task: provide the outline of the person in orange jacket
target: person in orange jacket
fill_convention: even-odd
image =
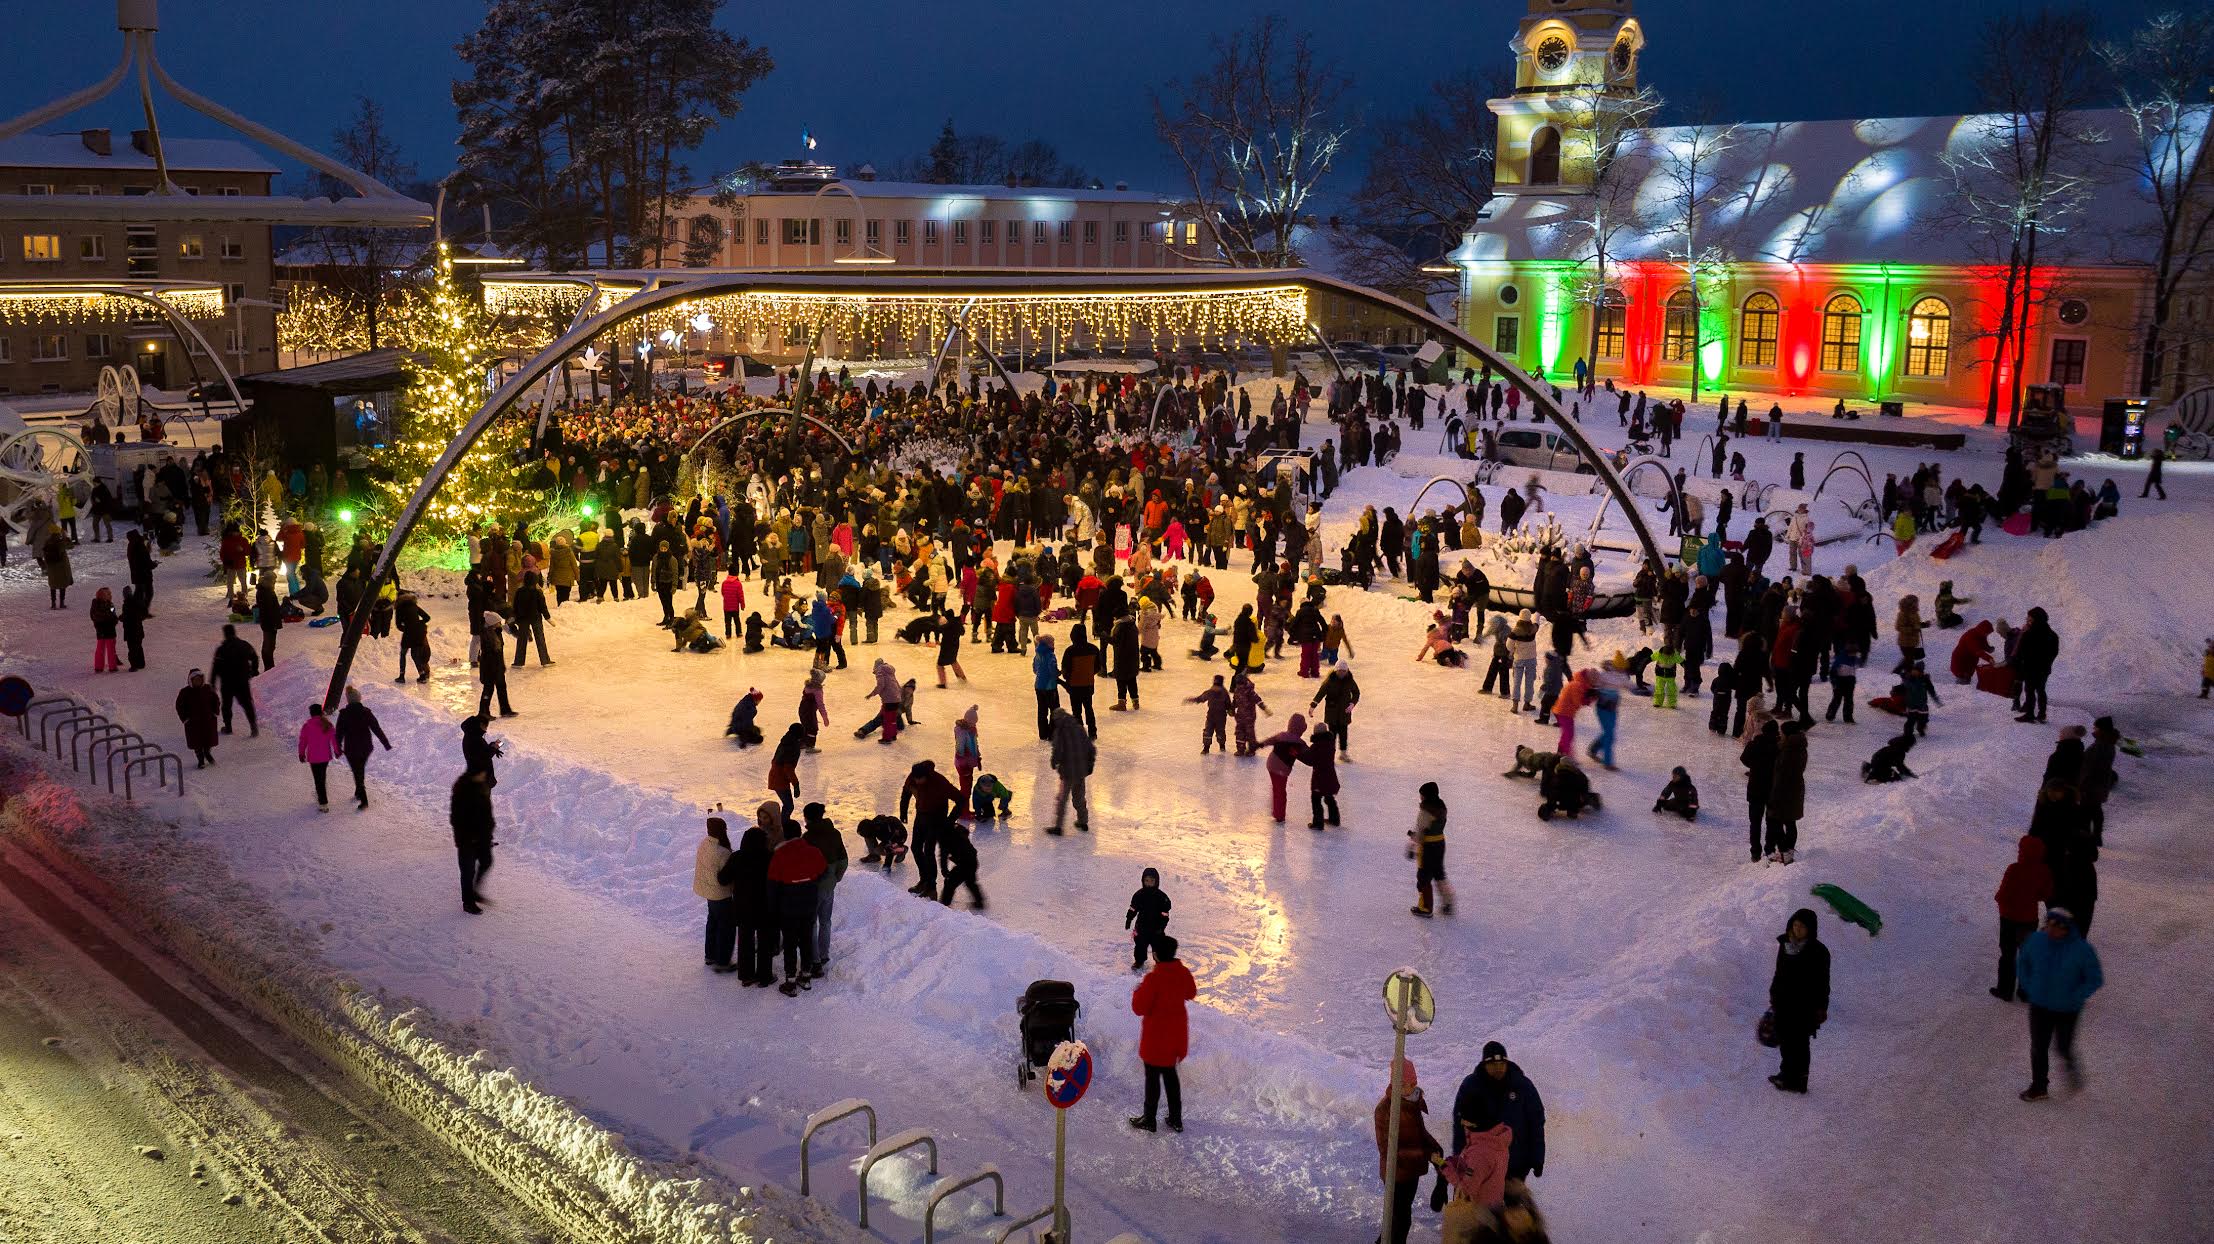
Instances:
[[[1411,1060],[1401,1059],[1399,1127],[1396,1152],[1387,1151],[1392,1100],[1389,1085],[1374,1109],[1374,1135],[1380,1162],[1380,1179],[1388,1186],[1393,1206],[1391,1244],[1405,1244],[1411,1225],[1411,1212],[1424,1175],[1434,1168],[1442,1168],[1445,1158],[1442,1146],[1429,1131],[1425,1122],[1426,1103],[1419,1087],[1416,1069]]]
[[[1154,1132],[1160,1096],[1165,1086],[1167,1098],[1167,1126],[1171,1132],[1182,1132],[1181,1092],[1177,1066],[1188,1053],[1189,1037],[1185,1004],[1196,998],[1196,984],[1188,968],[1177,959],[1177,939],[1164,935],[1153,941],[1155,964],[1134,990],[1131,1003],[1133,1012],[1141,1017],[1140,1058],[1145,1070],[1144,1113],[1128,1120],[1133,1129]]]

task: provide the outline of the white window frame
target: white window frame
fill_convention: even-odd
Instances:
[[[23,195],[28,196],[51,196],[54,192],[54,186],[50,183],[28,183],[23,186]]]
[[[895,221],[895,245],[905,246],[911,244],[912,234],[912,221],[908,219],[900,219]]]
[[[952,222],[951,231],[952,244],[963,246],[967,245],[969,240],[968,224],[967,220],[957,219]]]
[[[103,193],[101,187],[94,185],[78,185],[73,188],[73,193],[84,196],[96,196]]]
[[[939,222],[933,218],[927,218],[923,220],[923,228],[922,232],[924,245],[935,245],[939,239]]]
[[[65,362],[69,361],[68,344],[68,337],[66,333],[53,332],[33,334],[31,338],[32,347],[29,361],[36,363],[46,363]],[[42,348],[50,344],[58,345],[58,351],[50,352]]]
[[[203,234],[183,234],[178,237],[177,252],[180,261],[196,261],[204,259],[206,254]]]
[[[105,235],[97,233],[79,234],[78,260],[86,262],[106,262]]]
[[[881,244],[881,227],[882,221],[878,219],[869,219],[864,222],[864,236],[865,244],[871,246],[877,246]]]
[[[246,257],[243,239],[227,236],[219,239],[219,258],[226,261],[243,261]]]
[[[85,338],[85,357],[89,360],[93,360],[111,357],[113,353],[113,342],[109,333],[86,333]]]

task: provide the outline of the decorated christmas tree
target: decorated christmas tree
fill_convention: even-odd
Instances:
[[[435,284],[411,343],[410,378],[396,435],[379,457],[377,484],[395,512],[407,503],[428,472],[478,410],[487,396],[484,340],[489,330],[479,306],[457,284],[450,255],[441,243]],[[504,416],[487,428],[444,480],[419,517],[415,532],[441,542],[462,535],[481,522],[507,523],[538,508],[538,499],[525,485],[515,465],[526,440],[523,419]]]

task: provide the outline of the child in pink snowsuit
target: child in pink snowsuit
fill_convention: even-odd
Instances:
[[[1185,550],[1187,546],[1187,532],[1179,519],[1172,519],[1167,525],[1163,535],[1167,558],[1180,561],[1185,559]]]

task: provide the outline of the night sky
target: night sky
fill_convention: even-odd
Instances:
[[[986,3],[940,5],[819,0],[810,4],[728,4],[722,22],[772,52],[777,67],[691,162],[696,175],[797,154],[803,126],[819,137],[816,158],[850,166],[869,159],[881,166],[923,150],[949,115],[959,129],[1045,139],[1094,176],[1143,188],[1173,189],[1173,170],[1153,135],[1148,90],[1203,63],[1209,36],[1273,11],[1313,30],[1353,77],[1352,101],[1368,119],[1384,118],[1418,100],[1433,80],[1461,65],[1485,69],[1508,64],[1505,45],[1525,7],[1519,0],[1405,0],[1379,7],[1320,0],[1217,0],[1205,5]],[[1649,0],[1637,7],[1649,41],[1642,77],[1674,102],[1704,101],[1715,116],[1746,121],[1960,112],[1977,106],[1965,69],[1986,16],[2034,7],[2009,0],[1864,0],[1819,4],[1759,4],[1746,0]],[[452,167],[455,126],[448,85],[460,66],[451,48],[482,16],[473,0],[378,0],[370,5],[307,0],[164,0],[157,48],[178,81],[310,144],[324,147],[359,93],[378,99],[421,174],[434,178]],[[98,79],[120,55],[108,0],[27,0],[9,12],[10,70],[0,88],[0,112],[11,115]],[[48,127],[137,127],[127,87],[99,107]],[[2097,12],[2114,35],[2176,0],[2104,0]],[[162,98],[165,133],[208,134],[213,126]]]

